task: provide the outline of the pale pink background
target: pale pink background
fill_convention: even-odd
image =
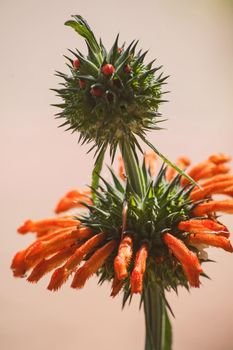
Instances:
[[[98,287],[95,279],[90,280],[82,291],[76,292],[67,286],[57,293],[52,294],[46,290],[48,278],[37,285],[30,285],[23,279],[13,279],[9,266],[13,254],[33,240],[31,236],[23,237],[16,234],[16,228],[24,219],[50,216],[58,198],[69,189],[89,183],[92,164],[92,155],[86,155],[87,148],[77,145],[77,135],[72,136],[57,127],[58,123],[52,115],[58,110],[49,106],[57,101],[49,88],[57,86],[58,80],[53,74],[54,70],[65,70],[62,54],[66,54],[66,47],[84,49],[84,43],[72,30],[63,26],[64,21],[72,14],[82,14],[109,47],[116,34],[120,31],[122,41],[138,38],[143,49],[151,48],[147,60],[157,57],[159,65],[163,63],[166,74],[170,74],[168,89],[172,91],[169,104],[163,106],[162,111],[170,119],[166,123],[167,131],[151,134],[149,139],[174,161],[179,154],[187,154],[195,161],[205,160],[210,153],[223,152],[233,155],[233,95],[233,6],[232,1],[215,0],[175,1],[170,0],[152,1],[113,0],[105,1],[68,1],[1,0],[0,7],[1,63],[0,67],[1,125],[1,219],[0,276],[1,280],[0,295],[1,310],[0,317],[0,347],[4,350],[30,350],[49,349],[62,350],[91,349],[112,350],[127,349],[142,350],[144,342],[143,312],[139,312],[137,296],[130,308],[121,311],[121,296],[114,300],[109,297],[110,285]],[[176,317],[174,324],[174,350],[233,350],[233,256],[213,248],[209,255],[219,263],[206,265],[206,272],[212,277],[212,281],[204,280],[201,289],[191,291],[190,295],[182,289],[178,297],[172,294],[170,298]],[[226,215],[223,219],[233,230],[233,219]]]

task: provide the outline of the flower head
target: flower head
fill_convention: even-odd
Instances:
[[[11,266],[16,277],[23,277],[29,271],[28,281],[36,282],[47,273],[53,271],[48,289],[54,291],[60,288],[68,279],[72,278],[71,287],[77,289],[82,288],[88,279],[94,274],[98,274],[100,283],[106,280],[112,281],[112,297],[124,290],[123,303],[134,293],[142,293],[146,286],[155,283],[163,290],[177,289],[178,285],[200,287],[200,276],[206,276],[201,265],[204,259],[203,250],[208,246],[217,247],[229,252],[233,252],[232,246],[229,240],[229,231],[219,220],[217,214],[220,212],[233,213],[233,199],[216,200],[213,196],[219,193],[232,198],[233,175],[229,174],[229,168],[224,164],[230,159],[223,155],[213,155],[206,161],[192,167],[188,171],[199,183],[200,187],[192,185],[183,177],[175,173],[173,169],[162,166],[157,175],[153,176],[156,169],[154,155],[146,154],[140,171],[144,185],[144,191],[142,197],[134,192],[124,175],[124,168],[122,162],[120,169],[121,179],[111,170],[113,185],[102,179],[102,183],[95,192],[96,200],[92,203],[89,190],[84,191],[76,190],[70,192],[61,200],[56,208],[56,212],[62,212],[82,206],[87,208],[86,214],[77,216],[70,215],[37,221],[27,220],[17,231],[22,234],[33,231],[37,236],[36,241],[15,255]],[[191,161],[183,157],[176,162],[183,168],[187,167]]]
[[[98,42],[90,27],[82,17],[77,15],[64,24],[71,27],[80,35],[85,38],[88,51],[87,55],[82,54],[79,50],[73,51],[69,50],[73,57],[66,57],[70,71],[68,75],[57,71],[58,76],[64,80],[62,89],[53,89],[63,101],[55,106],[61,108],[61,112],[57,114],[57,118],[65,118],[63,126],[67,126],[69,130],[80,132],[80,140],[84,143],[94,142],[97,152],[110,146],[112,158],[120,141],[126,137],[130,140],[132,146],[139,145],[135,137],[144,138],[146,130],[159,129],[158,123],[162,120],[157,108],[163,101],[161,88],[167,78],[158,72],[161,67],[152,67],[154,61],[145,65],[144,60],[147,52],[136,51],[138,42],[134,41],[127,47],[119,45],[119,34],[116,38],[110,50],[106,50],[101,40]]]

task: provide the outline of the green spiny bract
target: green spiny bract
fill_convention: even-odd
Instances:
[[[114,156],[119,141],[127,137],[132,145],[137,144],[136,136],[140,137],[145,136],[146,131],[152,129],[160,129],[158,123],[162,121],[158,112],[159,103],[163,102],[161,88],[167,78],[156,72],[162,67],[152,68],[153,61],[148,64],[143,63],[147,52],[136,52],[137,42],[133,41],[127,48],[118,45],[118,35],[109,53],[105,48],[102,41],[98,42],[86,21],[80,16],[73,16],[74,20],[66,21],[66,25],[71,27],[79,34],[85,38],[88,50],[87,56],[83,55],[79,50],[71,51],[73,58],[67,57],[70,74],[56,73],[64,80],[62,89],[52,89],[63,99],[63,103],[54,105],[61,108],[62,112],[58,113],[56,117],[66,119],[62,126],[68,126],[67,130],[78,131],[80,135],[80,141],[88,143],[93,141],[98,153],[101,147],[105,149],[109,143],[112,157]]]
[[[95,205],[86,205],[89,210],[88,214],[78,218],[84,225],[90,227],[97,232],[102,231],[108,233],[108,240],[114,239],[118,240],[118,245],[125,234],[133,236],[133,243],[134,257],[142,244],[146,243],[149,249],[149,255],[147,261],[147,266],[144,278],[144,287],[146,288],[148,284],[156,283],[161,287],[161,291],[173,289],[177,292],[177,285],[185,286],[188,290],[188,282],[180,263],[174,256],[170,254],[167,246],[163,241],[163,234],[169,232],[181,240],[185,240],[186,234],[178,229],[179,222],[193,218],[192,210],[197,203],[193,203],[188,197],[194,186],[182,187],[180,184],[181,175],[177,175],[171,183],[166,180],[166,168],[163,166],[155,179],[153,180],[143,164],[141,172],[143,177],[144,185],[144,192],[141,197],[136,194],[128,183],[124,184],[117,177],[111,169],[114,185],[101,178],[103,185],[99,186],[98,190],[94,190],[96,195],[96,200]],[[114,278],[114,254],[99,272],[100,282]],[[124,300],[130,296],[130,274],[133,268],[134,259],[132,259],[129,269],[129,277],[125,280],[124,287]],[[188,249],[198,252],[193,246]],[[124,212],[128,212],[124,219]],[[123,223],[126,218],[126,224]]]

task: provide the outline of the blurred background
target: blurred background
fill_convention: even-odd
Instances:
[[[82,291],[71,290],[68,284],[57,293],[52,293],[46,290],[48,278],[36,285],[31,285],[23,279],[14,279],[9,268],[12,256],[34,239],[30,236],[23,237],[16,234],[16,227],[27,218],[37,219],[53,215],[53,209],[58,199],[68,190],[88,184],[93,163],[92,155],[85,155],[88,148],[77,145],[77,135],[71,135],[57,128],[58,124],[53,115],[58,111],[49,104],[58,102],[50,88],[58,86],[58,80],[54,75],[54,70],[66,71],[62,54],[67,54],[67,48],[84,50],[85,45],[81,38],[62,24],[73,14],[81,14],[109,48],[117,33],[121,33],[121,40],[129,42],[133,39],[140,39],[139,47],[149,49],[148,62],[156,56],[158,65],[163,64],[165,73],[170,75],[168,86],[170,102],[162,106],[161,111],[169,119],[165,124],[167,130],[153,133],[147,137],[172,160],[183,154],[188,155],[195,163],[204,160],[212,153],[221,152],[233,155],[233,0],[178,1],[168,0],[146,0],[142,2],[129,0],[68,1],[0,0],[1,63],[0,67],[1,125],[0,149],[1,155],[1,185],[0,306],[0,346],[2,350],[25,350],[54,349],[59,350],[94,349],[109,350],[127,349],[142,350],[144,345],[144,327],[143,310],[139,311],[139,298],[135,298],[130,308],[121,311],[121,296],[113,300],[109,297],[110,285],[98,286],[95,278],[90,280]],[[209,249],[209,256],[218,262],[205,265],[206,272],[213,280],[203,280],[202,287],[189,293],[181,289],[178,297],[172,293],[169,298],[176,316],[174,323],[174,350],[233,350],[233,336],[232,330],[233,318],[233,256],[217,249]],[[233,219],[226,215],[222,219],[233,231]]]

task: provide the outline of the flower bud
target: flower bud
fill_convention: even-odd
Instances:
[[[80,62],[78,58],[76,58],[75,60],[74,58],[73,65],[74,69],[78,70],[80,67]]]
[[[113,65],[109,64],[105,64],[102,68],[102,70],[101,70],[104,75],[108,76],[112,75],[115,71],[115,69]]]

